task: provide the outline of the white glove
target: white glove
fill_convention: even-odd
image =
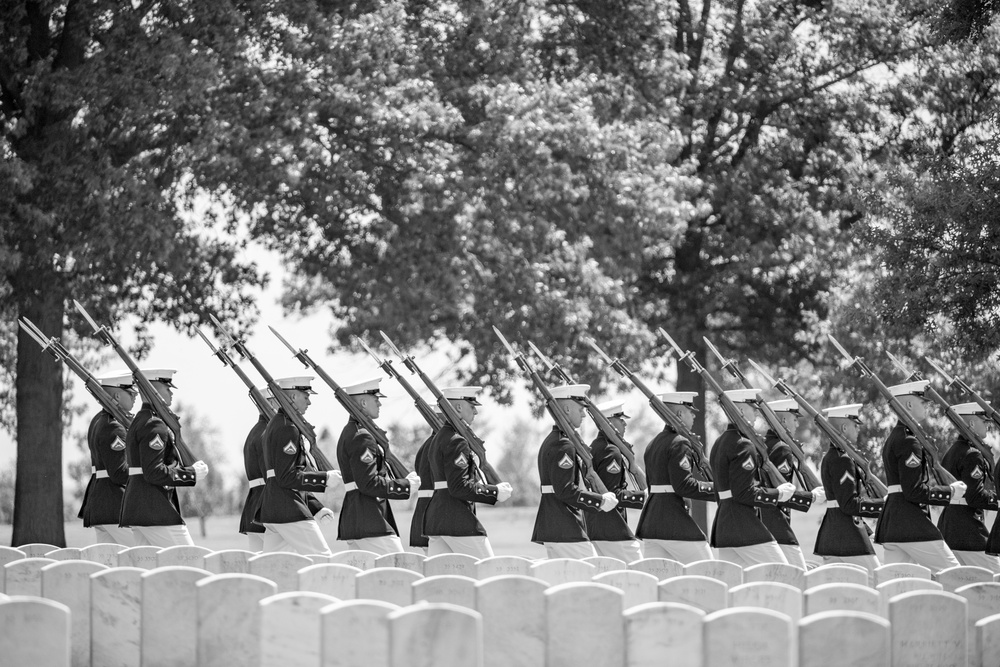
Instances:
[[[417,495],[421,481],[421,479],[415,471],[411,471],[405,478],[410,481],[409,492],[409,496],[411,499]]]
[[[497,498],[498,502],[503,502],[507,500],[511,497],[513,491],[512,486],[506,482],[502,482],[497,485]]]
[[[957,501],[963,497],[967,489],[967,485],[963,482],[957,481],[950,484],[952,491],[951,502]]]
[[[618,500],[613,492],[607,492],[603,494],[603,499],[600,505],[600,510],[605,512],[610,511],[615,508],[618,503]]]
[[[342,475],[341,471],[337,470],[327,470],[327,476],[326,487],[329,487],[335,483],[333,482],[342,480]]]
[[[335,515],[333,511],[328,508],[324,507],[314,515],[314,519],[321,524],[330,523],[335,520]]]
[[[192,466],[195,472],[196,482],[200,481],[206,477],[209,471],[207,464],[204,461],[200,460],[195,462]]]
[[[778,498],[778,502],[785,502],[789,500],[795,492],[796,488],[793,483],[785,482],[778,486],[777,490],[779,494]]]
[[[825,503],[827,499],[824,487],[818,486],[812,490],[813,503],[820,504]]]

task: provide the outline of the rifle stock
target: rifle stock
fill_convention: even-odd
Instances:
[[[75,306],[94,330],[95,336],[105,344],[111,346],[129,369],[141,394],[148,401],[157,417],[162,420],[174,435],[174,443],[180,462],[183,466],[188,467],[198,460],[187,446],[182,437],[180,421],[142,372],[134,361],[105,326],[99,326],[79,302],[74,300]]]

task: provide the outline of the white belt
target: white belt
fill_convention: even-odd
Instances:
[[[435,481],[433,485],[433,490],[445,490],[449,487],[447,481]]]
[[[893,485],[888,486],[887,492],[891,494],[892,493],[902,493],[902,489],[901,485],[897,484]]]
[[[129,467],[128,469],[128,473],[130,476],[135,475],[142,475],[144,470],[140,467]]]
[[[541,493],[544,494],[553,494],[554,492],[554,487],[551,485],[542,485],[541,488]]]
[[[674,493],[674,488],[670,485],[649,485],[649,493]]]
[[[357,483],[355,482],[346,482],[344,486],[345,486],[345,491],[348,492],[352,491],[357,490]]]
[[[249,480],[249,487],[254,488],[259,486],[263,486],[265,482],[263,478],[255,478]]]
[[[95,474],[97,471],[96,467],[95,466],[91,466],[91,474]]]
[[[839,508],[839,503],[835,500],[827,499],[826,504],[827,508]]]
[[[723,490],[718,493],[720,500],[731,499],[733,496],[731,490]]]
[[[267,469],[266,472],[266,477],[268,478],[272,478],[276,477],[275,471],[272,469]]]
[[[109,473],[105,470],[96,470],[95,474],[97,479],[104,479],[109,478]],[[141,467],[140,470],[141,472]]]
[[[420,498],[429,498],[433,496],[433,490],[427,489],[422,490],[418,490],[417,497]]]

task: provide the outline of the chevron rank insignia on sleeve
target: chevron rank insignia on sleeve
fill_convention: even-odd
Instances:
[[[849,480],[851,483],[855,482],[855,478],[849,471],[845,471],[841,477],[838,483],[844,483]]]
[[[284,453],[291,455],[295,454],[297,450],[296,445],[290,440],[283,449]]]
[[[784,474],[787,474],[791,472],[791,467],[786,459],[778,466],[778,470]]]
[[[983,473],[980,467],[977,465],[974,469],[970,474],[972,478],[976,479],[980,479],[983,477]]]
[[[622,471],[622,469],[618,462],[613,460],[607,467],[607,472],[614,474]]]
[[[454,461],[455,465],[459,467],[464,468],[468,466],[468,461],[464,453],[460,453]]]
[[[687,456],[683,456],[679,464],[683,470],[691,471],[691,463]]]
[[[745,470],[749,471],[754,469],[754,463],[751,457],[749,457],[742,463],[741,467]]]
[[[159,434],[157,434],[149,441],[149,448],[156,450],[162,450],[164,447],[164,443]]]
[[[122,440],[120,436],[116,436],[115,440],[111,444],[111,449],[115,451],[120,451],[124,450],[126,446],[124,441]]]
[[[364,453],[360,457],[361,462],[366,464],[370,464],[374,462],[375,458],[371,450],[366,449]]]
[[[919,457],[915,453],[911,453],[911,454],[904,462],[905,466],[912,468],[916,468],[921,465],[921,461]]]
[[[559,461],[557,465],[563,469],[569,469],[573,467],[573,462],[568,453],[563,455],[563,456]]]

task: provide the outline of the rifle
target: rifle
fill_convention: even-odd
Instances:
[[[396,380],[413,400],[415,406],[435,434],[442,425],[442,420],[415,388],[392,366],[391,360],[379,357],[361,338],[353,337],[361,345],[376,362],[379,367],[390,377]]]
[[[684,352],[661,326],[656,331],[669,342],[671,346],[677,353],[680,361],[685,361],[693,371],[699,374],[709,387],[718,395],[720,403],[727,417],[736,427],[752,444],[762,458],[763,462],[762,469],[766,472],[773,488],[785,483],[785,478],[769,458],[766,446],[760,436],[744,418],[729,396],[727,396],[721,386],[715,379],[695,358],[693,351]]]
[[[376,441],[383,449],[387,466],[392,476],[398,479],[405,478],[409,471],[399,458],[391,451],[388,436],[385,431],[378,427],[370,416],[366,414],[344,389],[333,380],[331,376],[310,357],[307,350],[303,349],[297,350],[273,328],[269,326],[270,331],[280,340],[305,367],[313,370],[334,392],[335,397],[353,419],[359,422],[362,428],[370,432]]]
[[[583,442],[578,432],[570,423],[548,388],[542,380],[537,371],[533,369],[523,354],[516,352],[512,346],[495,325],[493,330],[511,356],[525,375],[529,377],[537,391],[541,394],[545,402],[546,408],[559,430],[569,439],[577,453],[586,463],[590,472],[586,478],[591,491],[602,494],[607,493],[607,489],[593,467],[592,455],[589,449]]]
[[[98,325],[82,305],[74,299],[74,305],[94,330],[95,336],[105,344],[112,347],[130,370],[141,394],[150,405],[155,415],[162,420],[174,435],[174,443],[181,466],[188,467],[198,460],[183,441],[180,422],[177,416],[172,412],[151,383],[141,371],[131,357],[106,327]]]
[[[867,365],[860,357],[852,357],[836,340],[831,334],[827,334],[828,338],[837,349],[853,366],[857,367],[862,377],[869,377],[875,384],[878,391],[888,402],[890,407],[900,420],[914,435],[918,441],[927,451],[931,458],[933,467],[939,481],[948,484],[954,483],[955,479],[940,463],[937,456],[935,447],[931,444],[929,439],[917,422],[902,405],[899,400]]]
[[[707,457],[705,446],[697,434],[690,430],[678,416],[664,404],[660,398],[632,371],[618,358],[612,359],[590,338],[587,343],[621,376],[627,379],[646,396],[652,409],[661,419],[665,423],[669,424],[673,430],[689,441],[699,452],[702,459],[699,464],[699,469],[708,481],[713,481],[710,467],[705,464]],[[672,347],[667,354],[668,358],[674,354]]]
[[[200,329],[196,327],[196,332],[211,350],[212,354],[218,358],[224,365],[232,369],[238,377],[249,388],[249,396],[261,414],[269,421],[274,415],[275,411],[247,375],[234,361],[223,348],[217,349],[209,340]]]
[[[871,469],[869,461],[837,430],[827,417],[813,407],[806,399],[793,389],[782,379],[776,379],[770,375],[758,364],[752,360],[748,361],[765,379],[769,383],[783,394],[795,400],[799,405],[814,421],[823,434],[827,436],[834,444],[849,455],[855,463],[865,474],[864,484],[870,495],[875,498],[884,498],[888,492],[887,486]]]
[[[626,462],[625,472],[627,490],[634,492],[641,492],[647,488],[646,478],[640,467],[636,465],[634,452],[631,445],[625,440],[623,436],[593,402],[589,397],[585,397],[585,403],[588,411],[595,424],[605,437],[619,449]],[[569,375],[560,365],[542,353],[530,340],[528,345],[550,372],[555,372],[560,379],[568,384],[573,384],[574,380]]]
[[[62,362],[76,374],[84,383],[86,388],[102,407],[127,429],[131,425],[132,418],[105,389],[95,377],[79,363],[57,338],[53,337],[46,339],[39,328],[26,317],[22,317],[18,322],[21,328],[42,347],[43,351],[48,351],[57,363]]]
[[[309,452],[315,463],[318,470],[323,471],[333,470],[332,464],[319,447],[316,446],[316,436],[314,428],[295,407],[290,398],[263,365],[247,347],[244,339],[236,339],[213,314],[209,316],[220,334],[226,342],[225,349],[234,348],[242,358],[249,360],[267,384],[279,407],[292,422],[310,445]]]
[[[464,438],[469,443],[470,447],[479,459],[479,466],[488,484],[495,485],[501,483],[502,479],[497,471],[487,459],[485,443],[473,430],[470,425],[459,415],[449,400],[445,398],[434,382],[420,368],[412,355],[404,355],[388,336],[384,332],[380,331],[381,336],[390,348],[400,359],[410,372],[418,376],[433,394],[442,413],[452,428]]]
[[[990,452],[990,448],[979,438],[964,419],[954,411],[949,402],[940,395],[929,383],[924,393],[943,410],[947,417],[965,439],[975,446],[982,452]],[[909,376],[909,381],[915,380],[920,381],[925,379],[919,371],[911,371],[897,358],[887,350],[887,354],[893,363],[900,371]],[[989,459],[992,460],[992,452]]]
[[[984,410],[986,414],[996,425],[1000,426],[1000,413],[968,384],[956,376],[949,375],[940,365],[936,363],[930,358],[925,356],[924,358],[948,383],[948,387],[957,386],[966,393]]]
[[[807,491],[811,491],[822,484],[810,467],[801,445],[783,425],[772,408],[763,398],[758,398],[755,403],[762,413],[769,426],[788,447],[799,463],[798,469]],[[750,389],[754,388],[739,368],[734,359],[726,359],[721,353],[707,338],[702,338],[722,365],[723,369],[728,371],[734,377],[746,388]]]

